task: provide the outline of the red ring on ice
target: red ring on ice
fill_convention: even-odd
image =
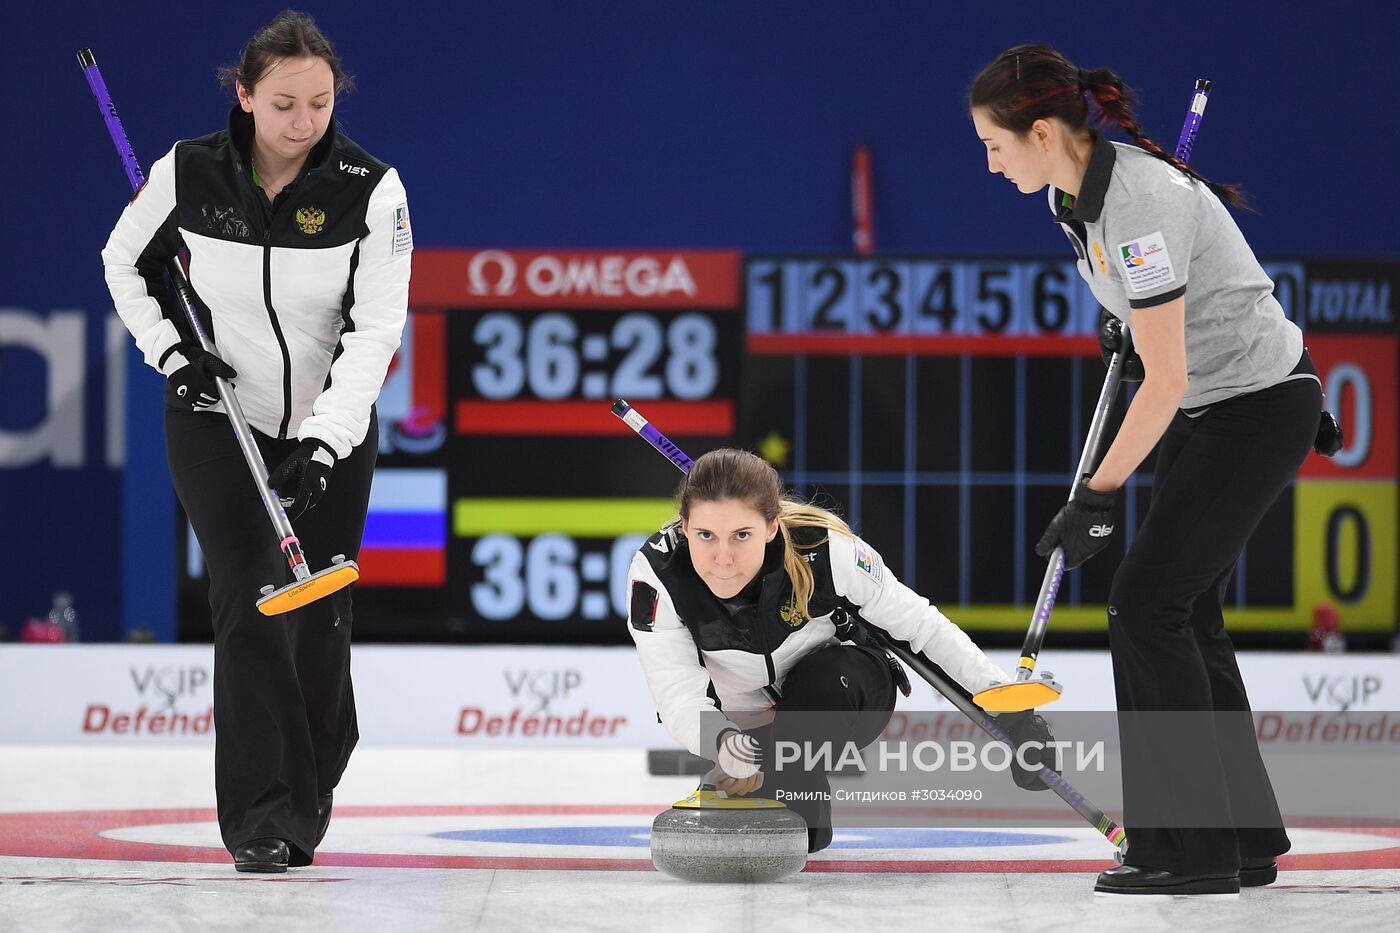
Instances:
[[[214,809],[136,809],[44,812],[0,813],[0,856],[65,859],[228,864],[231,856],[221,848],[148,843],[103,838],[104,831],[148,824],[216,821]],[[460,856],[327,852],[316,856],[317,867],[446,868],[563,871],[653,871],[648,858],[614,859],[565,857]],[[809,861],[806,872],[952,873],[983,872],[1052,873],[1097,871],[1112,863],[1108,848],[1100,859]],[[651,819],[658,811],[656,805],[491,805],[387,806],[336,807],[338,817],[406,817],[472,815],[638,815]],[[1396,838],[1396,846],[1355,852],[1323,853],[1280,857],[1281,870],[1349,870],[1400,868],[1400,827],[1328,828],[1335,832],[1354,832]]]

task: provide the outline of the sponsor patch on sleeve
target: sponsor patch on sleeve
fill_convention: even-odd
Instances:
[[[1137,293],[1152,291],[1174,283],[1176,279],[1163,234],[1160,231],[1120,244],[1116,251],[1131,291]]]
[[[394,209],[393,224],[393,239],[392,254],[397,255],[409,252],[413,249],[413,243],[409,213],[405,202]]]
[[[642,631],[652,631],[654,627],[658,598],[657,591],[647,583],[637,580],[631,580],[630,585],[629,620],[633,628]]]
[[[878,554],[861,540],[857,538],[854,543],[855,564],[857,569],[867,574],[877,584],[883,581],[883,562]]]

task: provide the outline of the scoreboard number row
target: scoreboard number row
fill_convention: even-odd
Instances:
[[[1098,304],[1070,261],[915,261],[753,261],[748,268],[748,333],[878,333],[936,335],[1086,335],[1096,332]]]

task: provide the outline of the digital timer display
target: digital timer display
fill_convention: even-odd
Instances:
[[[692,400],[709,398],[719,386],[718,329],[713,318],[693,311],[663,318],[651,313],[628,312],[588,321],[560,312],[529,313],[487,312],[472,327],[472,345],[480,350],[481,360],[471,362],[471,386],[481,398],[493,400],[522,398],[557,399],[576,397],[602,400],[624,395],[641,399],[674,398]]]
[[[611,540],[581,539],[553,532],[526,540],[503,534],[487,535],[471,543],[470,560],[482,578],[470,585],[471,606],[482,618],[495,622],[509,621],[525,616],[555,622],[577,616],[589,621],[624,618],[627,612],[627,573],[632,558],[648,536],[641,534],[624,535]]]
[[[616,497],[463,497],[455,501],[452,516],[453,558],[459,571],[452,588],[478,618],[492,629],[529,629],[533,638],[583,623],[611,622],[626,616],[628,565],[647,537],[676,515],[671,498]]]

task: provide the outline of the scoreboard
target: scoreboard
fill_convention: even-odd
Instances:
[[[764,451],[804,495],[829,498],[905,580],[969,629],[1024,631],[1043,575],[1044,563],[1032,553],[1038,535],[1066,499],[1104,373],[1096,338],[1099,306],[1069,261],[930,257],[754,256],[745,265],[748,365],[741,391],[740,438]],[[1396,626],[1396,335],[1391,295],[1400,295],[1400,269],[1395,262],[1266,262],[1285,312],[1302,327],[1324,383],[1327,405],[1343,421],[1348,446],[1332,461],[1311,453],[1298,481],[1265,517],[1236,571],[1230,624],[1234,629],[1303,630],[1320,602],[1338,607],[1345,631],[1393,631]],[[1150,503],[1151,459],[1128,484],[1124,535],[1102,555],[1067,576],[1054,612],[1054,629],[1103,630],[1111,575]],[[1115,431],[1127,404],[1120,394],[1110,431]]]
[[[1064,502],[1104,374],[1097,347],[1098,306],[1069,260],[940,257],[742,256],[730,251],[419,250],[415,251],[409,325],[378,403],[380,448],[355,600],[357,636],[376,640],[622,643],[627,566],[643,539],[672,517],[677,471],[609,413],[611,399],[624,396],[692,456],[725,444],[757,449],[802,494],[837,509],[882,555],[897,574],[968,629],[1024,633],[1044,567],[1032,549],[1041,530]],[[1304,261],[1265,263],[1288,315],[1303,326],[1331,408],[1346,429],[1347,445],[1332,461],[1311,454],[1299,478],[1262,522],[1236,572],[1230,623],[1235,630],[1302,631],[1320,602],[1336,605],[1346,632],[1392,632],[1396,625],[1396,336],[1393,301],[1400,292],[1400,262]],[[1103,632],[1110,577],[1150,501],[1150,462],[1128,483],[1124,533],[1109,550],[1067,577],[1054,613],[1053,629]],[[206,637],[208,612],[197,548],[186,545],[181,580],[182,639]],[[1111,431],[1127,405],[1119,398]]]

